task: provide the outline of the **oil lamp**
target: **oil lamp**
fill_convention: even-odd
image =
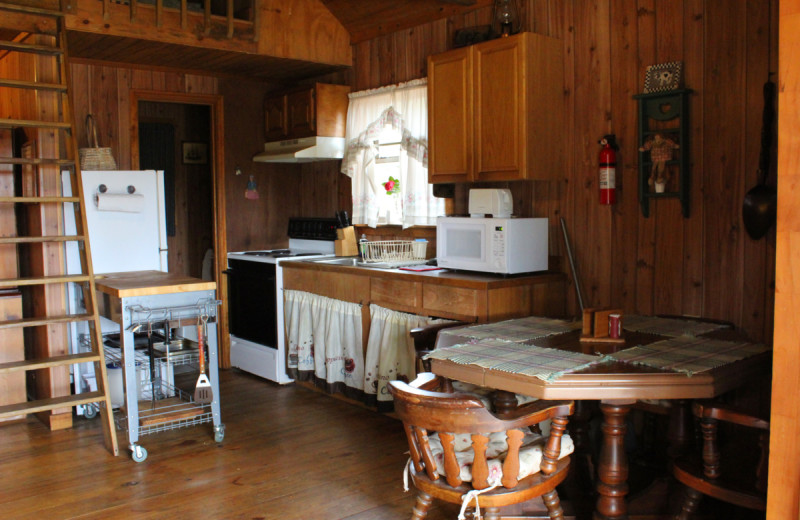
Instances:
[[[503,37],[506,37],[519,32],[519,14],[515,0],[495,0],[494,7],[493,24],[495,32]]]

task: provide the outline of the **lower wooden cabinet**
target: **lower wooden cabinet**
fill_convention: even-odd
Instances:
[[[526,316],[534,314],[557,317],[564,316],[566,301],[566,277],[560,273],[549,273],[516,278],[499,278],[487,276],[450,273],[436,276],[414,273],[403,273],[298,262],[283,264],[284,289],[304,291],[340,300],[363,304],[367,308],[372,303],[394,310],[426,316],[473,322],[487,322]]]

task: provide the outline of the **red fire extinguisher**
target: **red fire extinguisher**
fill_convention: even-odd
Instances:
[[[616,203],[616,151],[618,147],[616,143],[616,138],[614,134],[610,134],[604,136],[599,142],[603,147],[599,154],[599,182],[600,204],[611,205]]]

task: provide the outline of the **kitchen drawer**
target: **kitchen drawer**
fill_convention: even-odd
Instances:
[[[303,291],[335,299],[356,303],[364,303],[368,302],[370,280],[368,276],[346,274],[329,271],[316,271],[311,274],[302,270],[284,269],[283,274],[284,289]]]
[[[421,305],[420,283],[416,282],[392,280],[384,278],[373,277],[371,281],[370,297],[370,301],[379,305],[409,312],[417,312]]]
[[[446,318],[467,319],[471,318],[480,321],[486,321],[486,292],[481,290],[433,284],[423,284],[423,314]]]

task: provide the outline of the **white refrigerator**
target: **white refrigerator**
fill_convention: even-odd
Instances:
[[[168,271],[168,259],[163,171],[145,170],[141,171],[81,171],[93,272],[97,274],[146,270]],[[96,389],[93,366],[88,364],[74,365],[73,374],[76,393]],[[80,274],[81,268],[77,242],[66,242],[66,269],[68,274]],[[72,352],[77,353],[83,350],[78,338],[88,333],[88,323],[70,323],[70,347]],[[71,283],[68,292],[70,313],[81,313],[84,309],[80,289]],[[76,230],[74,213],[71,202],[64,205],[65,235],[75,234]],[[119,325],[101,317],[102,333],[119,332]],[[70,172],[62,172],[62,188],[65,196],[71,196]],[[79,415],[88,411],[87,407],[78,407]],[[113,372],[109,369],[110,384]]]

